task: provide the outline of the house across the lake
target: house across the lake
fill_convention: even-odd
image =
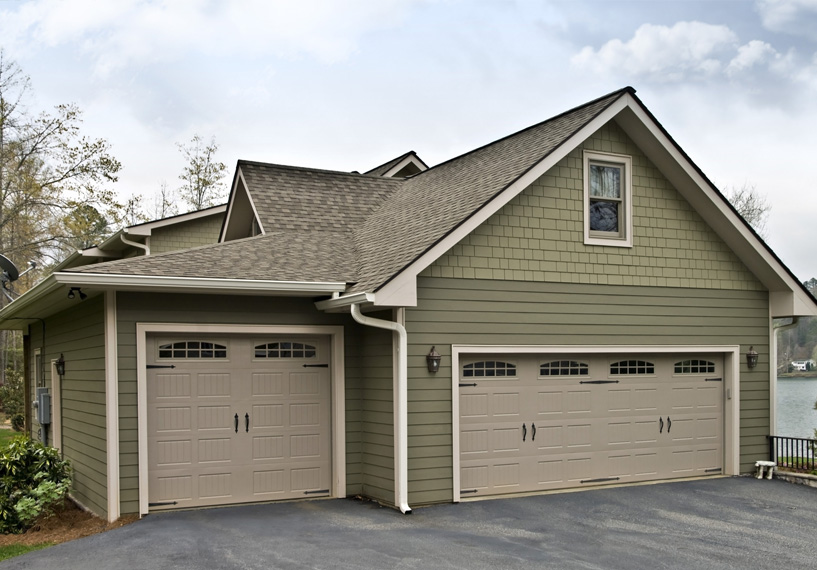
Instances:
[[[683,151],[630,88],[622,89],[430,168],[412,151],[361,174],[239,160],[228,205],[126,228],[98,246],[72,256],[35,287],[0,311],[0,327],[24,331],[29,434],[59,448],[75,468],[74,498],[111,521],[123,514],[261,501],[361,495],[406,512],[418,505],[634,482],[745,474],[767,455],[775,405],[773,318],[817,315],[816,301]],[[52,413],[33,405],[47,395]]]

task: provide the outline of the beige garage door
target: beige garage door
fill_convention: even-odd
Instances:
[[[720,474],[723,467],[723,357],[719,355],[487,355],[467,356],[460,364],[460,429],[461,497],[478,496]]]
[[[330,391],[328,342],[325,338],[214,336],[200,337],[188,335],[181,337],[154,336],[148,338],[147,409],[149,432],[149,505],[152,510],[297,498],[328,495],[330,487]]]

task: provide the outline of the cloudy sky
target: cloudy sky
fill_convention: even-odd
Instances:
[[[540,0],[281,0],[115,0],[0,0],[0,44],[31,78],[34,94],[31,109],[46,109],[58,103],[75,102],[84,110],[84,133],[108,139],[123,168],[117,188],[119,194],[153,196],[163,181],[175,188],[184,162],[175,144],[198,134],[219,142],[219,157],[232,170],[238,158],[339,170],[366,170],[413,148],[428,164],[435,164],[629,84],[669,132],[720,189],[753,185],[773,203],[768,225],[770,245],[801,280],[817,276],[817,184],[813,183],[817,154],[817,0],[696,1]]]

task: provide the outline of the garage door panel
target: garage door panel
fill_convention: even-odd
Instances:
[[[155,382],[156,396],[156,400],[162,400],[180,398],[190,398],[192,394],[191,389],[191,374],[158,374]]]
[[[465,455],[470,455],[483,453],[487,453],[489,449],[488,440],[488,429],[469,429],[461,432],[460,445],[461,452]]]
[[[252,419],[253,427],[257,430],[264,428],[281,428],[284,424],[284,404],[267,404],[263,405],[257,404],[252,405]]]
[[[541,419],[549,419],[552,417],[562,415],[565,411],[563,400],[564,393],[560,391],[539,391],[536,398],[536,409],[537,417]]]
[[[227,462],[231,461],[231,449],[232,447],[230,438],[212,438],[210,439],[199,439],[198,444],[198,454],[197,458],[198,462],[203,464],[210,463]]]
[[[267,372],[261,373],[255,372],[252,377],[252,396],[284,396],[284,374],[281,372]]]
[[[491,354],[470,356],[462,362],[513,361],[518,366],[518,379],[468,378],[460,389],[460,440],[461,490],[463,497],[588,486],[618,482],[644,481],[720,472],[723,462],[723,405],[722,382],[706,382],[706,376],[713,376],[711,365],[705,370],[699,365],[678,368],[700,373],[674,373],[675,363],[682,358],[693,362],[695,358],[653,354],[646,356],[589,355],[564,358],[548,356]],[[512,464],[517,473],[512,477],[506,473]],[[560,377],[555,375],[567,371],[574,375]],[[580,361],[584,368],[569,364]],[[716,359],[720,375],[721,358]]]
[[[233,408],[231,406],[215,405],[209,405],[207,406],[201,406],[197,407],[197,424],[196,428],[199,430],[227,430],[234,429],[234,416],[232,412]]]
[[[227,359],[171,359],[177,369],[172,373],[148,370],[148,421],[149,501],[154,509],[203,506],[328,494],[331,483],[330,385],[328,368],[303,369],[304,360],[267,357],[283,355],[309,356],[311,362],[320,362],[327,352],[325,340],[310,341],[319,349],[285,350],[280,347],[292,342],[265,342],[269,349],[256,351],[257,339],[237,336],[221,340]],[[154,337],[149,337],[153,351],[160,342]]]
[[[154,432],[159,433],[186,431],[190,431],[192,424],[192,415],[190,406],[169,406],[156,409],[154,416],[155,422]]]
[[[156,461],[158,466],[171,466],[190,465],[193,457],[192,448],[192,441],[188,439],[183,440],[157,441],[153,448],[156,450]]]
[[[481,394],[463,394],[460,407],[463,420],[470,419],[485,419],[488,415],[488,395],[483,393]]]
[[[231,375],[226,373],[219,374],[207,373],[201,373],[196,375],[196,380],[195,384],[196,390],[196,395],[201,398],[214,398],[223,399],[230,396],[232,387],[231,380]]]
[[[278,459],[285,457],[285,439],[283,435],[275,435],[271,436],[257,436],[253,437],[252,450],[252,456],[253,460]]]
[[[461,485],[463,489],[476,490],[483,490],[488,488],[488,475],[489,467],[486,465],[476,465],[474,466],[463,466],[461,470]]]

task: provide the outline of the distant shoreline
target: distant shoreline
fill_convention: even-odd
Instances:
[[[779,373],[777,377],[787,379],[817,379],[817,371],[810,371],[808,372],[793,372]]]

